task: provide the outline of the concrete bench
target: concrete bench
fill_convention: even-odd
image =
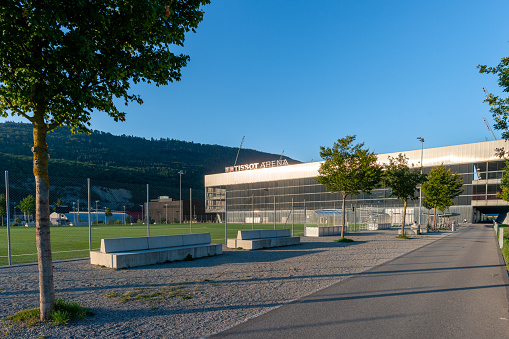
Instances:
[[[422,227],[422,226],[420,227],[412,225],[411,224],[410,228],[406,227],[405,230],[405,234],[408,235],[417,235],[425,233],[427,233],[427,229],[426,226]],[[401,235],[401,229],[398,230],[398,235]]]
[[[227,248],[257,249],[276,247],[283,246],[295,245],[300,243],[300,237],[292,237],[290,229],[283,229],[281,230],[260,230],[242,231],[238,231],[237,238],[231,239],[227,239]]]
[[[100,251],[90,251],[91,264],[96,265],[104,266],[117,269],[162,263],[217,255],[222,254],[222,245],[218,244],[211,244],[211,237],[209,233],[164,236],[102,239]]]

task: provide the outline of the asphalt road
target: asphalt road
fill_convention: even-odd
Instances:
[[[264,314],[214,336],[216,338],[427,338],[509,338],[509,278],[491,225],[470,225],[462,228],[457,232],[394,260],[334,285],[328,288]]]

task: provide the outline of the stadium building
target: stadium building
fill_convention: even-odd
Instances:
[[[342,198],[340,193],[331,194],[324,186],[315,181],[321,162],[306,163],[289,165],[284,159],[259,163],[237,165],[225,168],[225,173],[205,175],[205,200],[207,213],[216,213],[220,221],[228,215],[228,222],[251,223],[316,223],[338,224],[340,220]],[[454,200],[454,205],[444,212],[438,212],[443,220],[460,222],[465,219],[469,222],[477,222],[485,219],[486,215],[498,215],[499,222],[505,220],[509,208],[509,204],[496,196],[505,167],[505,161],[495,156],[496,148],[507,148],[506,141],[489,141],[478,143],[405,151],[378,155],[378,162],[387,164],[389,156],[396,157],[402,152],[409,160],[409,164],[419,168],[422,160],[424,174],[429,172],[431,168],[443,165],[463,178],[463,193]],[[347,210],[346,217],[350,225],[362,223],[394,224],[400,222],[403,205],[402,201],[390,196],[390,191],[385,188],[373,190],[370,194],[362,194],[347,197]],[[429,223],[434,212],[423,208],[419,199],[408,202],[407,222]]]

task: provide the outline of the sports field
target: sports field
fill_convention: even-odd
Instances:
[[[89,257],[89,226],[52,226],[51,231],[51,237],[53,260]],[[17,227],[10,227],[11,251],[11,263],[16,264],[37,262],[37,253],[35,239],[35,227]],[[101,238],[114,238],[147,236],[147,225],[91,225],[92,250],[99,250]],[[192,233],[211,233],[212,243],[225,244],[225,223],[192,223]],[[190,224],[159,224],[150,226],[150,236],[164,235],[185,234],[191,233]],[[0,265],[8,265],[7,227],[0,227]],[[238,230],[252,230],[252,224],[228,223],[228,238],[235,238]],[[303,224],[294,224],[294,236],[303,236]],[[274,229],[274,224],[254,224],[255,229]],[[276,229],[281,229],[286,225],[276,224]],[[287,224],[286,228],[292,229],[292,224]]]

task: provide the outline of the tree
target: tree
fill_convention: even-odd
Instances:
[[[60,198],[58,198],[53,209],[58,215],[58,225],[61,225],[61,211],[57,208],[64,205]]]
[[[425,180],[426,176],[420,173],[420,169],[410,169],[408,165],[408,159],[401,152],[396,158],[388,157],[389,162],[385,167],[385,171],[383,175],[383,182],[385,186],[391,189],[391,194],[389,195],[403,201],[404,205],[403,210],[401,230],[401,235],[405,235],[404,230],[407,205],[407,200],[414,200],[418,199],[418,195],[416,195],[416,189],[417,185],[422,184]]]
[[[3,220],[5,213],[6,215],[6,197],[4,194],[0,194],[0,218],[2,221],[2,226],[4,226],[4,218]]]
[[[509,160],[505,159],[506,164],[503,175],[501,179],[501,182],[500,187],[502,191],[501,192],[497,192],[497,197],[498,197],[506,201],[509,201]]]
[[[25,222],[28,214],[28,222],[30,222],[30,217],[32,213],[36,210],[36,203],[35,199],[33,195],[29,195],[22,200],[17,207],[19,208],[22,213],[23,211],[24,217]]]
[[[125,121],[125,113],[117,109],[115,99],[119,98],[126,104],[133,101],[142,104],[142,98],[129,92],[131,84],[142,82],[164,85],[181,79],[181,68],[186,66],[190,58],[185,54],[176,55],[169,50],[171,45],[184,45],[185,33],[196,28],[203,16],[200,6],[211,0],[182,0],[178,1],[144,0],[133,1],[113,0],[107,1],[55,0],[22,1],[6,0],[0,4],[0,31],[2,35],[0,42],[0,116],[19,115],[31,122],[33,131],[33,169],[36,185],[36,238],[38,257],[41,320],[48,320],[55,304],[50,236],[49,202],[48,147],[46,139],[47,133],[60,126],[67,126],[78,132],[89,132],[90,120],[92,111],[103,111],[116,121]]]
[[[106,208],[105,209],[105,217],[108,218],[112,216],[112,212],[110,208],[108,207]],[[108,219],[107,218],[105,223],[108,223]]]
[[[490,93],[486,93],[486,99],[483,101],[490,105],[490,112],[492,113],[495,123],[493,127],[498,130],[503,130],[502,136],[505,140],[509,139],[509,135],[507,131],[508,127],[509,109],[509,97],[503,98]],[[504,92],[509,92],[509,57],[501,58],[501,62],[495,67],[489,67],[485,65],[478,65],[477,67],[480,73],[489,74],[494,74],[498,76],[498,85],[502,88]]]
[[[427,220],[427,227],[428,229],[430,225],[429,224],[430,211],[433,207],[430,205],[426,199],[423,199],[422,202],[422,206],[427,209],[428,213]]]
[[[362,192],[369,193],[380,184],[381,172],[381,166],[377,164],[377,155],[367,149],[363,149],[364,143],[352,145],[357,136],[347,136],[335,142],[332,148],[320,146],[320,157],[326,161],[319,168],[319,175],[315,180],[325,186],[328,191],[332,193],[340,192],[342,195],[342,223],[341,238],[344,238],[346,209],[345,208],[346,197],[350,195],[356,195]]]
[[[434,209],[433,229],[436,228],[437,209],[443,212],[450,206],[454,205],[452,200],[459,196],[463,191],[462,187],[463,181],[457,173],[451,173],[450,169],[447,171],[444,165],[443,165],[432,169],[427,177],[427,181],[422,184],[421,186],[424,196],[424,204]]]

